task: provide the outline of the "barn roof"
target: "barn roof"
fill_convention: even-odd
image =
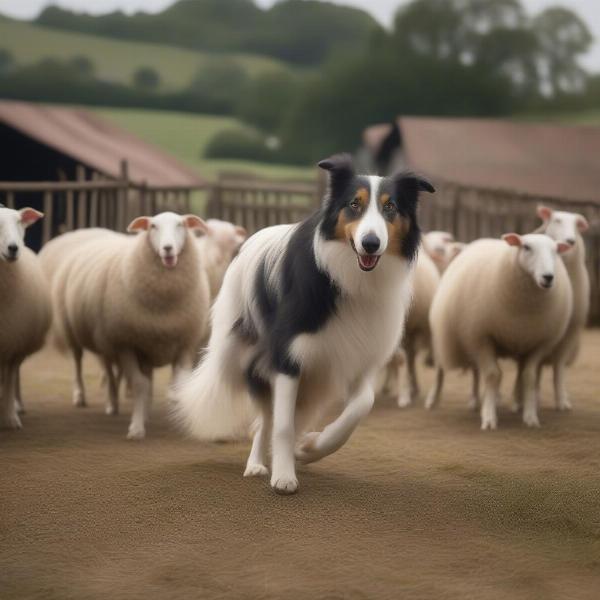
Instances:
[[[600,202],[600,127],[539,123],[529,123],[492,119],[463,119],[402,117],[397,120],[403,139],[404,157],[410,167],[431,177],[466,186],[504,190],[543,197]],[[384,129],[372,129],[369,142],[372,146],[374,134],[384,135]]]
[[[175,186],[198,186],[207,183],[191,169],[168,154],[86,110],[76,107],[63,107],[51,105],[9,101],[0,101],[0,121],[17,130],[23,134],[44,144],[105,175],[118,178],[120,171],[120,162],[124,159],[128,161],[129,179],[138,184],[145,182],[149,185],[162,187]]]

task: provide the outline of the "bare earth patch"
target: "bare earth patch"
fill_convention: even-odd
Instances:
[[[338,454],[300,470],[301,493],[293,497],[278,497],[269,490],[267,481],[241,478],[249,445],[204,444],[184,439],[167,421],[164,394],[168,371],[159,373],[156,402],[145,442],[125,441],[130,405],[125,398],[121,417],[106,417],[96,364],[88,357],[89,409],[74,409],[70,403],[70,363],[49,349],[32,358],[24,368],[25,430],[0,433],[0,594],[2,598],[78,599],[131,598],[264,598],[581,599],[600,598],[600,331],[587,332],[580,359],[569,375],[574,410],[571,414],[556,413],[546,380],[540,430],[529,430],[507,408],[513,370],[505,368],[505,403],[500,412],[498,432],[480,432],[478,416],[467,409],[468,377],[451,374],[439,409],[429,413],[420,406],[399,410],[391,400],[379,402],[369,419]],[[431,381],[432,371],[422,368],[424,390]]]

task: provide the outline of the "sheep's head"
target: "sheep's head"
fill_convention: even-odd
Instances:
[[[231,261],[237,254],[240,248],[248,236],[246,229],[229,222],[216,219],[209,219],[207,222],[210,230],[208,234],[210,238],[219,250],[224,260]]]
[[[185,246],[188,236],[187,229],[196,229],[208,231],[207,225],[200,217],[191,214],[181,215],[171,212],[164,212],[152,217],[146,216],[136,217],[127,228],[127,232],[146,232],[149,243],[166,268],[174,268],[177,264],[179,256]]]
[[[28,207],[18,210],[0,207],[0,260],[11,262],[17,260],[24,243],[24,237],[25,229],[43,217],[43,213]]]
[[[557,255],[568,251],[570,247],[567,243],[557,242],[546,235],[540,234],[529,234],[521,236],[512,232],[502,236],[503,241],[517,248],[517,259],[521,268],[532,277],[536,285],[547,290],[553,286],[555,276]]]
[[[454,258],[463,250],[466,245],[455,241],[454,237],[450,232],[442,231],[430,231],[422,236],[423,247],[426,252],[435,263],[440,271],[443,272]]]
[[[537,214],[544,222],[543,229],[544,233],[558,242],[562,242],[567,243],[570,247],[574,247],[576,243],[578,233],[584,233],[589,227],[586,218],[581,214],[563,211],[555,211],[548,207],[540,205],[537,210]]]

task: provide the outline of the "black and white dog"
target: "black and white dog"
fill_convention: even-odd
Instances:
[[[356,175],[350,156],[338,154],[318,164],[329,173],[329,189],[320,210],[299,224],[274,226],[259,231],[248,240],[228,270],[213,309],[212,334],[205,359],[177,392],[176,417],[193,436],[207,440],[226,439],[248,433],[248,425],[254,417],[256,428],[244,476],[266,475],[269,440],[273,440],[271,486],[279,493],[294,493],[298,486],[294,461],[305,463],[316,461],[340,448],[373,405],[375,375],[398,347],[412,290],[412,269],[421,237],[416,216],[419,191],[435,191],[430,183],[410,173],[386,178]],[[322,410],[341,400],[343,408],[338,417],[320,432],[308,432]]]

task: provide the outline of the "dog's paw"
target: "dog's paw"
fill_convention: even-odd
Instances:
[[[271,486],[276,493],[284,495],[287,495],[296,493],[298,488],[298,479],[294,476],[282,476],[280,477],[272,477],[271,482]]]
[[[243,475],[245,477],[252,477],[265,476],[269,473],[268,469],[265,465],[257,463],[252,463],[247,465]]]
[[[307,464],[319,460],[322,456],[317,447],[317,442],[321,432],[308,432],[303,435],[296,444],[295,453],[295,457],[297,461],[303,464]]]

